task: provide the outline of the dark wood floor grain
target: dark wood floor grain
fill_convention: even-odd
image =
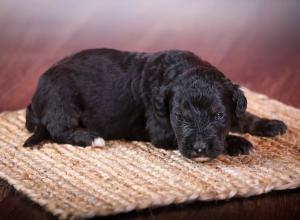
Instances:
[[[38,78],[50,65],[67,55],[86,48],[105,47],[138,51],[155,51],[175,48],[193,51],[219,68],[232,80],[243,85],[294,106],[300,107],[300,2],[291,0],[281,1],[214,0],[210,1],[186,1],[176,0],[172,1],[160,0],[147,1],[133,0],[124,1],[92,0],[87,1],[73,0],[52,1],[29,0],[25,1],[13,0],[0,0],[0,111],[23,108],[28,104],[35,89]],[[292,190],[246,199],[236,199],[225,202],[196,203],[187,205],[156,209],[110,217],[109,219],[235,219],[300,219],[300,190]],[[52,216],[30,202],[20,194],[10,190],[8,194],[0,203],[0,219],[52,219]]]

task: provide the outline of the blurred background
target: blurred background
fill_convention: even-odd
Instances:
[[[134,51],[154,51],[170,49],[177,49],[190,50],[213,64],[226,74],[231,80],[255,91],[263,93],[293,106],[300,107],[300,1],[286,0],[282,1],[276,0],[209,0],[205,1],[195,0],[153,0],[149,1],[135,0],[85,0],[0,0],[0,111],[22,108],[28,104],[35,89],[38,78],[50,65],[67,55],[86,48],[99,48],[103,47]]]

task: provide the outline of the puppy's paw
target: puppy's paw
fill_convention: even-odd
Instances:
[[[92,142],[91,146],[94,147],[104,147],[105,145],[105,140],[102,138],[100,137],[96,137],[98,138],[95,138]]]
[[[261,119],[255,123],[255,125],[253,133],[254,135],[258,136],[273,137],[277,135],[281,135],[287,132],[287,127],[283,121],[277,120]]]
[[[252,151],[253,147],[253,146],[249,141],[242,137],[230,135],[229,134],[226,138],[226,145],[227,143],[226,149],[226,153],[231,156],[236,156],[245,154],[248,155]]]

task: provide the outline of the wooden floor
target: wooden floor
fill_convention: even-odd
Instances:
[[[213,0],[202,1],[158,0],[148,1],[132,0],[124,1],[94,0],[84,1],[76,0],[42,0],[0,0],[0,111],[23,108],[28,104],[35,89],[38,78],[50,65],[67,55],[86,48],[104,47],[138,51],[155,51],[175,48],[193,51],[219,68],[233,81],[256,91],[261,92],[296,107],[300,107],[300,2],[291,0],[281,1]],[[229,219],[237,218],[252,219],[300,219],[300,190],[291,190],[248,199],[236,199],[225,202],[196,203],[192,204],[144,211],[112,217],[110,219]],[[0,219],[50,219],[54,217],[10,189],[0,204]]]

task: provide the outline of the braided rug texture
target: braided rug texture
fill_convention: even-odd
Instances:
[[[255,151],[251,154],[235,157],[221,156],[211,161],[202,163],[183,158],[177,151],[168,151],[154,148],[150,143],[115,141],[109,141],[105,148],[82,148],[69,145],[61,145],[50,143],[46,143],[34,149],[23,148],[22,145],[25,139],[30,135],[24,128],[24,110],[12,112],[5,112],[0,114],[0,177],[6,180],[18,190],[24,193],[31,199],[62,219],[69,218],[83,218],[98,215],[109,215],[139,209],[182,203],[197,200],[205,201],[210,200],[222,200],[234,197],[246,197],[266,193],[272,190],[279,190],[300,187],[300,110],[288,106],[259,94],[245,90],[249,105],[248,110],[264,117],[282,119],[288,126],[289,130],[287,134],[273,138],[260,138],[247,135],[243,135],[254,144]]]

